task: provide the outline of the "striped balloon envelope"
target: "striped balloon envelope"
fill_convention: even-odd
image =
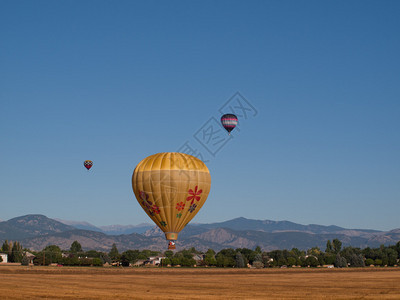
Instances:
[[[175,241],[177,240],[179,232],[187,225],[198,212],[205,202],[210,191],[211,179],[209,171],[205,164],[199,159],[190,155],[182,153],[171,152],[167,153],[160,153],[152,155],[142,160],[136,167],[132,176],[132,187],[136,198],[142,208],[153,221],[165,234],[165,236],[169,243],[169,249],[175,249]]]
[[[238,123],[238,119],[236,115],[232,114],[224,114],[221,118],[221,120],[222,126],[228,131],[229,135],[231,131],[236,127]]]
[[[90,160],[85,160],[83,164],[84,164],[84,165],[87,170],[91,170],[89,169],[93,166],[93,162]]]

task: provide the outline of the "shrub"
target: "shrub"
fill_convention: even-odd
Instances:
[[[171,265],[172,263],[171,264],[171,259],[169,259],[168,257],[164,259],[162,259],[162,261],[161,265],[164,266]]]
[[[254,261],[252,265],[254,267],[258,269],[263,268],[264,266],[264,264],[260,261]]]
[[[103,266],[103,261],[99,258],[93,258],[92,261],[92,266]]]
[[[374,260],[370,258],[369,258],[367,259],[366,259],[365,263],[367,266],[374,265]]]
[[[29,264],[29,259],[25,254],[22,258],[21,263],[21,265],[26,266],[30,265]]]

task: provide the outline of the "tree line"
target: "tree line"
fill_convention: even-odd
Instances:
[[[378,266],[394,266],[399,264],[400,254],[400,240],[397,244],[390,246],[381,245],[377,248],[370,248],[342,247],[342,242],[337,239],[327,241],[325,252],[316,246],[305,251],[294,248],[287,250],[262,251],[258,245],[255,249],[241,248],[226,248],[217,252],[211,249],[203,253],[192,248],[174,252],[170,250],[163,252],[148,250],[128,250],[120,253],[114,243],[109,252],[91,250],[83,252],[81,244],[77,241],[73,242],[69,250],[61,250],[59,246],[53,245],[46,246],[42,251],[31,251],[27,249],[23,249],[19,242],[10,242],[6,240],[1,247],[0,252],[7,253],[9,262],[18,262],[28,265],[26,253],[30,252],[35,255],[34,264],[41,265],[58,264],[72,266],[102,266],[106,263],[113,265],[130,266],[141,260],[145,261],[150,257],[159,256],[163,257],[160,266],[183,266],[188,267],[195,266],[229,267],[244,268],[250,266],[257,268],[298,266],[303,267],[315,267],[327,265],[332,265],[336,267],[361,267],[373,265]]]

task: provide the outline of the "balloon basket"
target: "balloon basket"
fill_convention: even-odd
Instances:
[[[170,241],[168,245],[168,250],[172,250],[176,249],[175,242]]]

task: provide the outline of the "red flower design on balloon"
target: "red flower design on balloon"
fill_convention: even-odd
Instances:
[[[190,196],[188,196],[186,200],[188,201],[192,201],[191,202],[192,205],[195,200],[198,201],[200,200],[200,196],[198,196],[202,193],[202,189],[198,190],[198,186],[196,186],[194,191],[191,189],[189,189],[188,194],[189,192]]]
[[[157,205],[153,205],[152,207],[153,213],[158,214],[160,213],[160,210],[158,206]]]
[[[176,209],[179,211],[183,210],[185,206],[185,203],[181,202],[176,204]]]

